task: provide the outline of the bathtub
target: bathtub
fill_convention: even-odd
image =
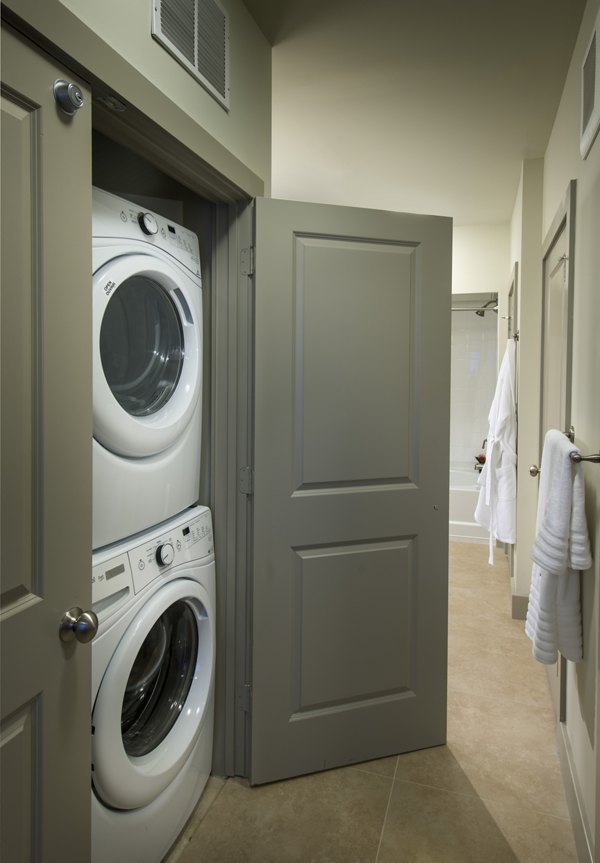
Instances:
[[[479,474],[470,463],[451,464],[450,471],[449,509],[449,538],[452,540],[474,542],[487,542],[489,537],[487,531],[475,522],[474,516],[479,490],[477,483]]]

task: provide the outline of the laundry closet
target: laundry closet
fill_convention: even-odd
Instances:
[[[33,249],[36,266],[26,291],[44,334],[40,341],[29,308],[16,308],[35,362],[18,370],[29,382],[28,413],[21,417],[20,459],[32,467],[31,497],[18,497],[19,481],[14,477],[15,510],[8,522],[25,540],[15,544],[14,626],[2,629],[13,656],[29,656],[28,664],[8,672],[13,689],[6,707],[14,764],[23,767],[35,747],[34,782],[38,811],[32,810],[33,789],[24,785],[14,797],[16,809],[27,813],[15,842],[40,835],[45,846],[57,848],[76,822],[81,848],[89,844],[90,682],[89,649],[76,638],[61,644],[53,620],[68,609],[75,622],[90,607],[89,558],[91,549],[92,341],[91,252],[92,186],[196,234],[200,243],[203,321],[203,405],[199,501],[212,509],[216,566],[216,672],[213,770],[223,775],[245,775],[254,784],[444,742],[446,717],[447,550],[451,220],[255,198],[264,191],[262,180],[148,82],[57,0],[40,8],[33,2],[5,4],[3,60],[12,147],[25,169],[15,179],[11,202],[32,201],[40,210],[36,221],[23,206],[16,239],[15,279]],[[55,79],[75,80],[87,105],[69,120],[57,114],[50,86]],[[75,763],[68,799],[57,800],[62,764]],[[33,164],[42,165],[43,196],[23,180]],[[39,549],[37,562],[18,555],[28,542]],[[43,688],[36,667],[39,655],[47,656]],[[22,634],[39,633],[33,645]]]

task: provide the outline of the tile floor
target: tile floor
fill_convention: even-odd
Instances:
[[[497,554],[494,568],[487,566],[487,545],[450,543],[449,680],[448,745],[255,788],[238,779],[211,778],[198,807],[165,863],[576,863],[576,854],[565,802],[556,751],[553,712],[544,668],[532,659],[522,622],[511,620],[508,574],[503,554]]]

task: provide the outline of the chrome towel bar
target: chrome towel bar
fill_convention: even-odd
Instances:
[[[588,455],[583,455],[576,451],[572,451],[569,455],[572,462],[576,463],[585,462],[600,464],[600,452]],[[540,474],[541,470],[537,465],[530,465],[529,472],[530,476],[535,478]],[[575,431],[573,425],[571,425],[568,431],[563,432],[572,443],[574,443],[575,437]]]
[[[583,462],[600,463],[600,452],[585,456],[575,451],[570,453],[570,457],[573,462],[578,463]],[[572,424],[569,429],[565,434],[573,444],[575,439],[575,432],[574,427]]]
[[[582,462],[588,462],[600,464],[600,452],[598,453],[584,456],[576,452],[570,453],[570,457],[572,461],[577,463]]]

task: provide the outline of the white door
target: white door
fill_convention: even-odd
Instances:
[[[86,103],[70,118],[58,109],[52,93],[55,79],[73,82],[72,75],[3,26],[2,35],[2,183],[1,406],[1,692],[0,771],[2,786],[0,856],[3,861],[55,861],[68,853],[82,863],[90,859],[90,644],[59,640],[61,615],[73,606],[88,610],[91,600],[91,290],[91,95],[83,83],[76,80]]]
[[[255,332],[255,446],[251,748],[250,782],[257,783],[444,743],[446,733],[448,493],[451,220],[273,200],[256,201]]]

